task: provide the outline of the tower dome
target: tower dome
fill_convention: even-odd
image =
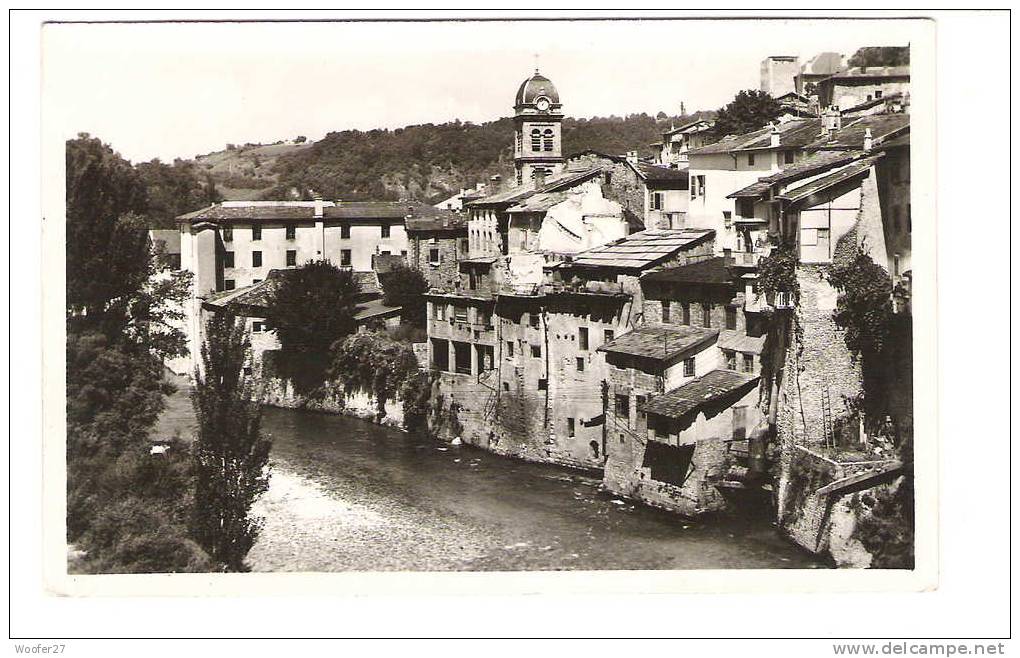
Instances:
[[[515,107],[526,105],[534,104],[539,97],[544,97],[548,99],[551,104],[560,104],[558,92],[552,82],[547,78],[541,75],[536,68],[534,75],[523,82],[519,88],[515,101]]]

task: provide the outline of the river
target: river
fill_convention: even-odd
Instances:
[[[550,466],[512,461],[468,446],[454,447],[347,417],[271,408],[266,410],[262,428],[273,437],[271,486],[255,510],[266,519],[262,534],[247,558],[254,571],[537,570],[756,568],[819,568],[822,564],[781,538],[767,519],[717,518],[697,523],[603,493],[596,478]]]

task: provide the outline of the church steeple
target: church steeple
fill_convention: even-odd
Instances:
[[[551,176],[562,171],[564,164],[562,155],[561,132],[562,115],[559,94],[552,82],[538,71],[536,60],[535,74],[522,83],[515,98],[515,165],[517,185],[528,185],[538,171]]]

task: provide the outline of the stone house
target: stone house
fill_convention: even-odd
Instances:
[[[711,256],[711,231],[645,231],[562,260],[535,253],[520,253],[502,257],[482,257],[461,261],[462,282],[455,290],[428,293],[430,365],[441,373],[438,391],[445,409],[455,409],[462,440],[501,454],[595,470],[601,469],[605,459],[605,359],[597,348],[629,329],[640,315],[639,274],[654,268]]]
[[[405,223],[408,240],[408,265],[422,272],[429,284],[430,288],[450,288],[459,278],[458,262],[467,257],[469,252],[467,219],[461,214],[445,211],[437,211],[436,215],[432,216],[408,218]]]
[[[603,197],[601,187],[595,178],[581,185],[561,192],[540,192],[530,196],[507,209],[510,220],[508,226],[508,253],[513,254],[536,251],[563,254],[574,254],[627,236],[628,228],[620,204]]]
[[[613,439],[605,472],[606,486],[614,492],[691,516],[727,506],[722,490],[757,487],[764,472],[763,414],[759,411],[757,386],[761,352],[765,341],[763,320],[745,309],[739,284],[740,271],[729,258],[715,257],[681,266],[657,270],[641,277],[644,324],[602,348],[609,364],[612,406],[607,418]]]
[[[910,82],[910,66],[888,66],[886,67],[855,67],[844,69],[817,83],[819,101],[822,106],[836,106],[842,111],[874,100],[878,100],[894,94],[909,96]]]

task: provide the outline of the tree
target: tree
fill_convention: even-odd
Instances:
[[[721,138],[727,135],[737,135],[749,133],[764,127],[781,113],[781,105],[766,92],[757,90],[741,90],[732,101],[718,111],[715,120],[713,131],[717,138]]]
[[[377,406],[377,420],[385,416],[385,403],[403,391],[413,391],[413,384],[407,383],[419,373],[418,362],[408,345],[394,340],[381,333],[371,332],[351,335],[334,346],[330,371],[330,377],[340,382],[346,392],[362,391],[375,397]],[[415,405],[419,400],[411,400],[410,405]]]
[[[193,161],[177,159],[171,166],[156,159],[149,162],[137,164],[135,168],[145,186],[148,199],[147,223],[149,228],[176,228],[176,216],[202,208],[222,200],[222,196],[219,192],[209,172],[201,172]]]
[[[910,53],[909,46],[893,47],[863,47],[858,49],[847,62],[849,67],[888,66],[905,66],[910,64]]]
[[[332,344],[356,330],[354,317],[359,287],[350,270],[340,268],[327,261],[315,261],[289,272],[277,287],[269,303],[267,319],[274,328],[281,345],[281,353],[278,362],[283,370],[280,374],[290,379],[299,391],[308,392],[324,382]]]
[[[192,536],[217,561],[230,571],[246,571],[244,559],[259,534],[262,522],[251,514],[251,506],[267,490],[270,474],[268,463],[271,440],[261,434],[261,399],[257,384],[247,369],[251,359],[250,342],[243,321],[228,313],[213,314],[206,326],[206,338],[201,351],[202,368],[196,368],[192,401],[198,423],[198,432],[193,448],[196,482],[192,529]]]
[[[149,207],[146,190],[137,172],[109,146],[84,133],[66,143],[66,271],[68,312],[95,325],[102,324],[107,314],[123,312],[123,305],[117,303],[141,288],[147,275],[149,254],[144,214]]]
[[[379,276],[384,293],[383,302],[389,306],[401,306],[401,323],[417,327],[424,327],[426,322],[426,301],[424,295],[428,291],[429,285],[423,274],[417,269],[402,264]]]

